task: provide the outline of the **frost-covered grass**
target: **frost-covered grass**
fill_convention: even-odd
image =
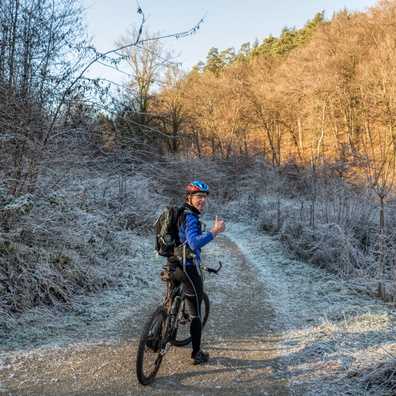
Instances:
[[[20,344],[39,343],[62,332],[63,325],[73,334],[73,328],[81,332],[81,323],[91,324],[97,323],[97,329],[106,324],[106,318],[101,317],[101,307],[96,311],[92,311],[92,304],[101,296],[105,295],[117,298],[134,298],[137,290],[147,288],[150,283],[150,263],[153,259],[153,244],[146,242],[155,208],[148,207],[149,196],[154,197],[150,190],[150,180],[143,180],[139,177],[121,180],[117,177],[74,177],[56,192],[37,198],[22,217],[15,207],[22,199],[12,201],[13,212],[6,218],[10,232],[0,233],[0,338],[3,343]],[[49,316],[65,318],[64,324],[55,322],[49,325],[45,318]],[[30,323],[39,325],[29,334]]]
[[[315,394],[338,395],[343,388],[343,394],[388,395],[396,389],[396,340],[395,336],[396,318],[395,311],[381,301],[356,292],[350,288],[346,282],[325,270],[288,258],[281,244],[275,239],[260,235],[251,227],[239,224],[238,233],[229,235],[266,280],[270,289],[268,294],[280,322],[285,326],[286,330],[283,334],[280,353],[288,362],[292,381],[303,383],[325,378],[324,389],[317,390]]]
[[[299,260],[329,270],[347,281],[357,290],[380,298],[391,303],[396,301],[396,257],[394,248],[396,240],[394,210],[391,203],[385,207],[385,227],[381,230],[379,226],[379,209],[373,197],[364,195],[360,190],[355,191],[342,189],[342,184],[333,186],[321,186],[325,190],[312,201],[305,195],[295,196],[290,186],[277,193],[273,190],[276,185],[273,181],[270,189],[269,185],[265,194],[245,193],[239,200],[226,203],[221,211],[233,220],[247,222],[265,233],[277,236],[284,246]]]
[[[152,243],[146,238],[129,233],[130,240],[139,245],[140,249],[132,256],[126,254],[109,261],[107,267],[107,276],[112,279],[112,284],[106,288],[74,296],[69,305],[62,310],[59,306],[42,305],[28,309],[18,316],[2,316],[0,320],[1,331],[0,335],[2,351],[28,350],[35,347],[46,348],[76,341],[99,339],[110,339],[115,333],[115,324],[127,317],[133,316],[136,309],[142,309],[142,301],[149,301],[159,297],[158,278],[158,263],[156,263],[152,253]],[[128,231],[123,238],[128,239]]]

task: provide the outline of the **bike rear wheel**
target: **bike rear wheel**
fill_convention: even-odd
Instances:
[[[159,306],[147,319],[142,332],[138,347],[136,366],[136,372],[139,383],[143,385],[149,385],[154,379],[161,365],[164,353],[163,336],[164,338],[164,330],[166,318],[166,311],[163,306]]]
[[[176,334],[173,344],[174,345],[179,347],[188,345],[191,341],[190,328],[190,321],[191,321],[187,303],[185,300],[184,311],[185,312],[181,312],[181,318],[179,318],[178,328]],[[204,327],[208,319],[209,314],[210,310],[210,303],[208,295],[204,291],[203,295],[202,306],[201,310],[202,322],[202,327]]]

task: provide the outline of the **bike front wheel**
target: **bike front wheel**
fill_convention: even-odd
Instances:
[[[191,341],[190,328],[190,324],[191,320],[187,302],[185,299],[184,304],[184,309],[181,309],[179,316],[178,326],[175,339],[172,344],[179,347],[188,345]],[[210,303],[208,295],[204,291],[203,298],[201,307],[202,327],[204,327],[208,319],[209,314],[210,310]]]
[[[159,306],[148,318],[144,326],[139,343],[138,348],[136,364],[136,372],[139,383],[143,385],[149,385],[154,379],[161,365],[164,353],[163,336],[164,338],[164,330],[166,318],[166,311],[163,306]]]

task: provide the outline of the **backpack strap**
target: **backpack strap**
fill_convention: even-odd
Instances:
[[[186,259],[190,259],[194,260],[195,254],[192,249],[187,248],[187,240],[181,246],[179,235],[178,237],[177,244],[175,249],[175,253],[181,261],[183,265],[183,271],[185,272]],[[185,224],[186,213],[191,214],[197,218],[198,222],[198,227],[201,228],[201,223],[199,220],[199,215],[187,207],[183,206],[180,214],[178,217],[178,221],[177,226],[180,227],[180,225]]]
[[[196,217],[198,221],[198,226],[200,230],[201,228],[201,223],[199,219],[199,215],[187,207],[184,206],[180,208],[182,213],[178,213],[177,218],[178,219],[177,223],[177,227],[179,228],[181,224],[185,223],[185,214],[187,213],[191,214]],[[178,245],[180,245],[180,241],[178,237]]]
[[[182,206],[178,208],[178,211],[176,215],[175,222],[177,228],[177,232],[175,236],[175,245],[178,246],[180,245],[179,231],[178,230],[181,224],[183,224],[185,221],[185,210],[186,208]]]

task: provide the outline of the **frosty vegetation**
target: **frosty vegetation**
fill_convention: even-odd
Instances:
[[[356,47],[341,38],[335,51],[340,58],[327,58],[329,65],[314,65],[332,70],[335,63],[344,82],[330,79],[322,86],[314,86],[315,76],[311,77],[309,91],[295,102],[302,105],[300,115],[294,112],[298,105],[285,104],[280,98],[295,99],[301,86],[286,98],[285,86],[274,84],[286,70],[296,68],[302,72],[310,69],[298,63],[307,57],[314,63],[313,49],[325,44],[325,37],[338,36],[349,27],[357,36],[361,28],[369,36],[371,32],[386,34],[391,43],[391,32],[380,29],[381,21],[389,21],[396,12],[394,2],[381,0],[368,14],[341,13],[326,23],[320,15],[299,32],[285,31],[279,40],[265,40],[263,45],[231,59],[211,53],[207,64],[186,76],[173,66],[157,72],[165,57],[170,63],[171,55],[165,54],[149,32],[137,29],[120,41],[120,50],[109,54],[97,54],[86,38],[77,1],[70,0],[55,12],[46,0],[36,11],[35,2],[23,1],[25,8],[17,9],[15,0],[4,0],[0,6],[0,49],[2,53],[0,64],[0,334],[9,334],[19,317],[30,310],[49,306],[56,312],[78,312],[80,295],[95,295],[119,287],[133,278],[137,288],[142,284],[134,267],[150,246],[153,222],[163,205],[183,202],[183,189],[191,180],[200,179],[210,184],[212,191],[208,212],[233,221],[244,222],[280,241],[294,257],[342,278],[353,290],[380,298],[391,306],[396,300],[394,181],[394,80],[383,78],[383,101],[367,94],[376,77],[369,73],[372,56],[363,50],[354,59],[362,67],[354,69],[347,60]],[[131,67],[130,82],[116,94],[101,81],[91,81],[83,76],[87,65],[100,60],[114,67],[127,58]],[[244,69],[250,78],[238,86],[238,102],[222,101],[231,95]],[[391,61],[380,76],[395,76]],[[280,44],[293,39],[298,40],[286,48]],[[330,86],[339,86],[339,91],[326,91]],[[154,56],[161,52],[161,62]],[[388,51],[385,43],[379,50]],[[328,93],[314,97],[317,92]]]

